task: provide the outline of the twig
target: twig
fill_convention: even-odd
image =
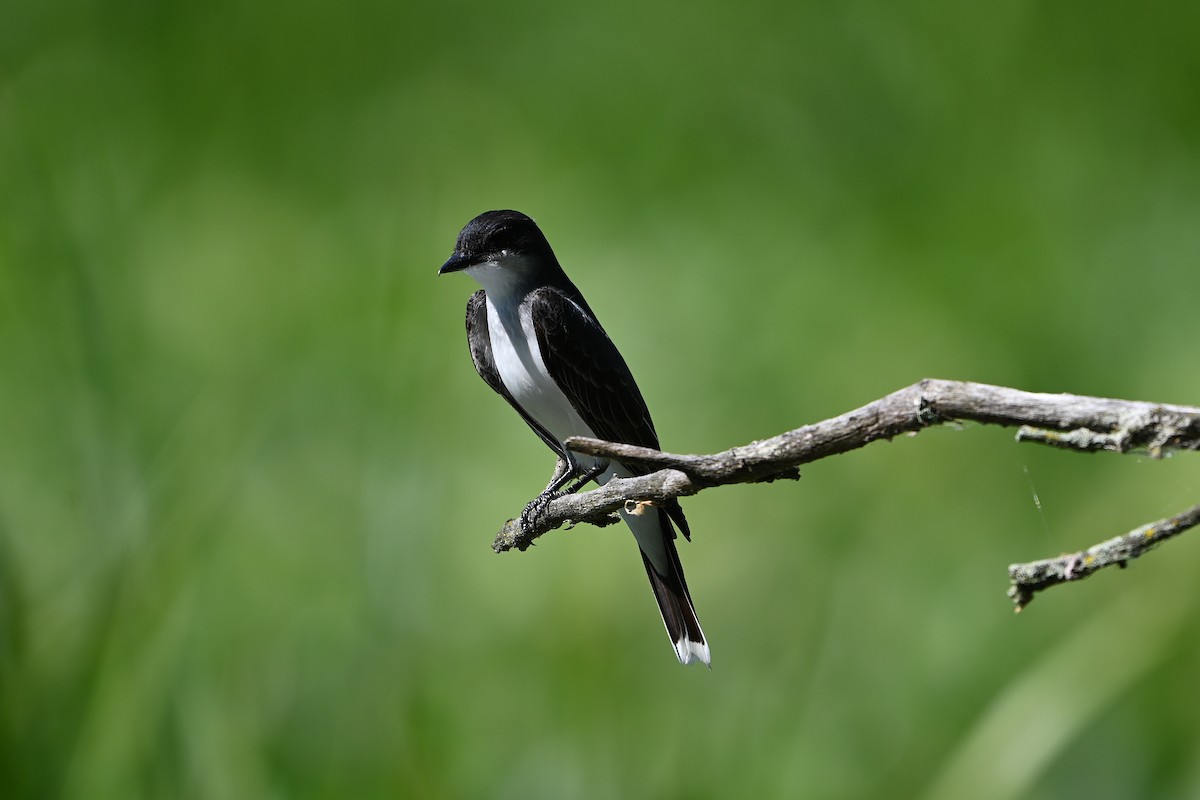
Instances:
[[[1114,565],[1124,568],[1128,561],[1135,559],[1164,541],[1200,524],[1200,504],[1176,515],[1144,525],[1130,532],[1090,547],[1086,550],[1049,559],[1009,565],[1011,585],[1007,595],[1014,601],[1016,611],[1020,611],[1031,602],[1037,592],[1063,583],[1081,580],[1101,569]]]
[[[691,495],[717,485],[799,478],[798,466],[863,447],[872,442],[950,422],[967,420],[1020,428],[1016,439],[1081,451],[1145,452],[1156,459],[1169,450],[1200,450],[1200,408],[1064,394],[1042,394],[977,383],[926,379],[845,414],[772,437],[710,455],[683,455],[592,439],[574,438],[566,443],[575,451],[659,469],[655,472],[634,478],[616,479],[594,490],[552,500],[536,523],[527,530],[511,519],[495,537],[493,550],[527,549],[542,534],[568,523],[585,522],[602,525],[616,521],[613,513],[629,502],[659,501]],[[1029,602],[1015,598],[1020,606]]]

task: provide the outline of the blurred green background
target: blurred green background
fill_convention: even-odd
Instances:
[[[722,488],[686,502],[696,539],[681,552],[714,655],[712,672],[675,663],[628,533],[616,527],[553,533],[527,554],[493,555],[491,535],[545,484],[553,458],[472,371],[461,325],[471,281],[434,275],[463,223],[485,209],[510,206],[534,215],[632,365],[668,450],[707,453],[837,414],[926,376],[1167,402],[1200,403],[1200,55],[1196,4],[717,3],[170,3],[14,0],[0,8],[0,795],[15,798],[751,797],[892,798],[1194,798],[1200,796],[1200,542],[1186,537],[1125,570],[1052,592],[1015,617],[1005,596],[1007,563],[1074,550],[1198,502],[1200,459],[1085,456],[1014,444],[1007,429],[940,429],[809,466],[799,484]]]

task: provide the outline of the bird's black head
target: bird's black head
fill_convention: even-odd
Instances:
[[[464,270],[483,265],[491,265],[503,268],[531,262],[535,263],[556,264],[552,251],[544,235],[533,220],[520,212],[509,210],[497,210],[483,213],[469,222],[458,235],[453,255],[439,270],[439,274]]]

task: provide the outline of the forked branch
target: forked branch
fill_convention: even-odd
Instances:
[[[575,451],[658,469],[636,478],[614,479],[601,488],[552,500],[534,526],[525,529],[511,519],[492,542],[495,552],[527,548],[540,535],[568,523],[612,524],[618,509],[634,510],[640,505],[693,494],[717,485],[799,478],[798,466],[863,447],[872,442],[950,422],[967,421],[1018,427],[1016,439],[1081,451],[1143,452],[1156,459],[1169,450],[1200,450],[1200,408],[1064,394],[1043,394],[977,383],[926,379],[840,416],[711,455],[682,455],[586,438],[573,438],[566,444]],[[1042,588],[1083,577],[1109,563],[1124,563],[1149,547],[1104,550],[1122,554],[1105,561],[1096,554],[1113,543],[1109,541],[1076,555],[1010,567],[1011,595],[1019,610]],[[1154,536],[1134,531],[1119,540],[1140,536],[1151,545],[1200,523],[1199,506],[1170,519],[1151,524]],[[1057,569],[1060,578],[1048,577]]]

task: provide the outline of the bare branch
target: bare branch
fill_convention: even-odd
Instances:
[[[1086,550],[1049,559],[1009,565],[1011,585],[1008,594],[1013,600],[1018,612],[1030,603],[1037,592],[1063,583],[1081,580],[1101,569],[1114,565],[1124,568],[1126,564],[1164,541],[1200,524],[1200,504],[1179,514],[1144,525],[1128,533],[1092,546]]]
[[[1140,450],[1155,458],[1170,450],[1200,450],[1200,408],[1064,394],[1031,393],[1005,387],[966,382],[926,379],[845,414],[772,437],[710,455],[683,455],[592,439],[574,438],[566,442],[573,451],[659,469],[640,477],[613,480],[601,488],[552,500],[534,525],[526,529],[511,519],[492,542],[495,552],[526,548],[542,534],[568,523],[612,524],[615,511],[690,495],[717,485],[799,478],[798,466],[863,447],[873,442],[952,421],[971,421],[1019,428],[1016,439],[1085,452],[1102,450],[1123,453]],[[1033,587],[1028,595],[1014,595],[1019,607],[1027,604],[1033,592],[1074,576]],[[1154,542],[1162,541],[1161,523],[1154,523]],[[1175,528],[1171,536],[1192,525]],[[1078,565],[1069,574],[1078,575]]]
[[[1140,449],[1157,458],[1167,449],[1200,450],[1200,408],[1062,394],[1043,394],[984,384],[927,379],[843,415],[711,455],[678,455],[629,445],[584,438],[572,438],[567,444],[577,452],[660,468],[659,472],[635,478],[615,480],[596,490],[553,500],[533,530],[519,531],[512,520],[496,538],[494,550],[524,549],[540,535],[569,522],[606,520],[627,501],[657,500],[690,495],[712,486],[798,477],[797,466],[942,423],[967,420],[1007,426],[1020,426],[1017,439],[1085,451],[1104,450],[1123,452]]]

